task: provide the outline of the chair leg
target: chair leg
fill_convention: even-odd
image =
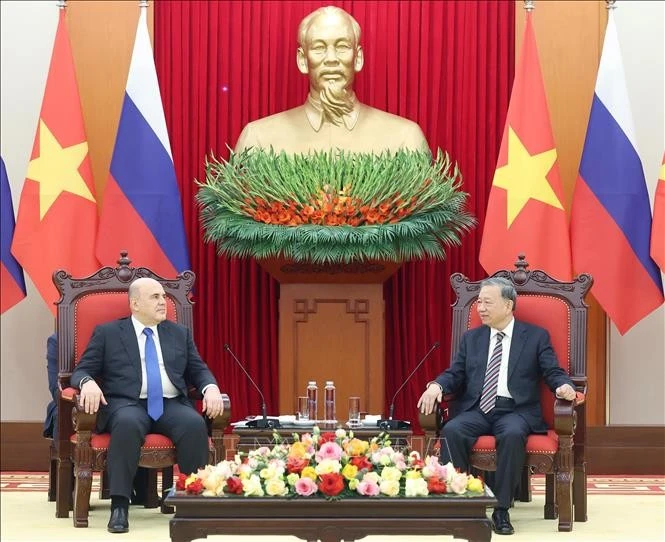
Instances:
[[[173,466],[162,469],[162,496],[161,513],[166,514],[171,514],[175,512],[174,507],[165,505],[165,501],[168,494],[173,485]]]
[[[56,518],[65,518],[69,517],[69,512],[72,508],[72,461],[68,458],[57,458],[56,490]]]
[[[555,485],[555,481],[554,474],[546,474],[545,478],[546,480],[545,495],[544,518],[547,519],[556,519],[558,516],[558,508],[556,500]]]
[[[55,502],[57,495],[57,467],[58,463],[57,458],[51,457],[49,465],[49,479],[48,498],[48,502]]]
[[[76,481],[74,485],[74,527],[88,527],[88,512],[90,508],[90,494],[92,491],[92,469],[79,467],[76,468]]]
[[[108,480],[108,474],[105,468],[100,474],[99,499],[103,500],[110,499],[110,492]]]
[[[529,466],[525,465],[522,471],[519,489],[519,497],[520,502],[532,502],[531,476],[531,471]]]
[[[160,506],[159,499],[157,492],[157,469],[149,468],[151,469],[147,469],[146,482],[146,499],[144,504],[144,508],[156,508]]]
[[[556,497],[559,509],[559,517],[558,530],[566,532],[572,531],[573,525],[573,505],[572,494],[573,470],[571,466],[570,470],[558,471],[555,478],[556,488]]]
[[[574,520],[578,522],[587,522],[587,487],[586,462],[575,466],[573,485]]]

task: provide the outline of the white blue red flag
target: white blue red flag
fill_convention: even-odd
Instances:
[[[0,313],[3,313],[27,296],[23,270],[11,253],[11,247],[15,226],[15,220],[11,192],[4,162],[0,156],[1,223],[0,235],[1,239],[0,284]]]
[[[614,17],[610,10],[583,153],[574,193],[571,217],[571,240],[574,270],[578,273],[590,273],[594,279],[592,293],[622,334],[663,303],[663,291],[660,270],[650,256],[651,210],[643,168],[638,152]]]
[[[148,267],[161,276],[170,277],[190,267],[180,197],[148,30],[146,8],[141,8],[136,37],[115,145],[101,211],[96,251],[97,257],[103,265],[115,265],[121,250],[127,250],[134,265]]]

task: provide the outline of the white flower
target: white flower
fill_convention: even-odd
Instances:
[[[429,493],[426,479],[420,478],[407,478],[405,485],[405,496],[410,497],[423,496],[427,496]]]
[[[399,481],[401,479],[402,475],[401,471],[397,468],[388,466],[383,469],[381,473],[381,480]]]
[[[382,480],[379,485],[381,493],[388,496],[395,496],[399,494],[400,486],[399,481],[395,480]]]
[[[341,465],[339,461],[331,459],[325,459],[316,465],[315,470],[318,475],[335,473],[339,473],[341,469]]]
[[[264,491],[262,487],[260,478],[256,475],[252,475],[249,479],[242,480],[243,490],[245,496],[264,496]]]
[[[279,478],[274,478],[276,479],[271,479],[266,482],[266,486],[265,490],[268,495],[273,496],[284,496],[288,494],[288,489],[283,479]]]

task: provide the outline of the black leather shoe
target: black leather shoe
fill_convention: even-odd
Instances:
[[[115,508],[111,510],[111,516],[107,528],[108,532],[113,533],[124,533],[128,532],[129,528],[128,523],[128,508],[120,506]]]
[[[509,514],[507,510],[499,509],[495,509],[492,515],[492,519],[493,527],[495,533],[501,535],[512,535],[514,532],[514,528],[510,522],[510,518]]]

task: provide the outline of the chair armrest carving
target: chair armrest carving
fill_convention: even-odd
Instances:
[[[574,435],[576,414],[575,411],[576,402],[558,398],[556,398],[554,405],[554,429],[559,436],[570,436]]]
[[[72,421],[75,432],[82,433],[77,438],[82,439],[89,440],[92,432],[95,430],[98,411],[92,414],[86,413],[82,404],[79,403],[80,396],[77,395],[72,410]]]

